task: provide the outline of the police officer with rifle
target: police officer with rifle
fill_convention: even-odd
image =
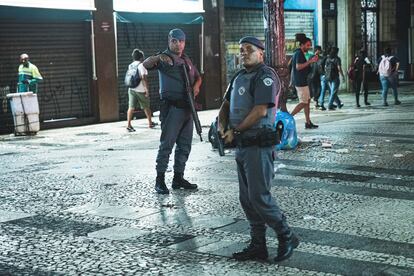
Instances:
[[[170,155],[175,144],[174,176],[172,186],[173,189],[180,189],[180,188],[192,190],[197,189],[197,185],[191,183],[184,179],[184,171],[191,149],[193,133],[193,121],[198,118],[192,112],[191,100],[198,95],[202,81],[200,74],[187,55],[184,54],[186,35],[181,29],[173,29],[169,32],[168,39],[168,49],[161,53],[147,58],[143,63],[144,67],[149,70],[157,69],[159,73],[160,95],[160,111],[161,131],[160,144],[156,161],[156,169],[157,173],[155,189],[158,194],[169,194],[169,190],[165,183],[165,173],[167,169]],[[199,132],[201,138],[201,127],[198,120]],[[193,95],[190,100],[189,94]]]
[[[278,251],[275,260],[277,262],[287,259],[292,255],[293,251],[299,244],[299,240],[288,225],[284,215],[270,194],[271,182],[274,172],[274,160],[273,153],[274,145],[278,142],[274,124],[277,101],[277,95],[280,90],[280,81],[275,71],[264,64],[264,44],[255,37],[244,37],[239,41],[241,62],[244,67],[235,77],[230,84],[219,113],[218,130],[227,144],[235,140],[237,145],[236,156],[239,184],[239,199],[250,225],[251,240],[249,245],[240,252],[233,253],[235,260],[268,259],[268,254],[266,243],[266,224],[276,232],[278,239]]]

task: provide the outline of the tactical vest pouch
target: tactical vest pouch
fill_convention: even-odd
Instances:
[[[276,145],[280,143],[278,136],[277,131],[269,128],[262,128],[253,133],[244,133],[242,134],[238,137],[236,137],[236,142],[237,146],[242,148],[247,147],[253,146],[266,147],[270,147]]]

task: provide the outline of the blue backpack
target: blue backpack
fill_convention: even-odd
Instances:
[[[276,114],[275,125],[277,131],[281,133],[280,138],[280,143],[276,147],[277,150],[281,150],[294,149],[298,146],[298,140],[295,121],[293,117],[290,113],[278,110]]]

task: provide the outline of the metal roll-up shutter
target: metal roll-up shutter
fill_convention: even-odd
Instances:
[[[16,92],[17,73],[19,62],[19,54],[28,53],[30,57],[30,61],[38,67],[44,79],[39,85],[38,93],[41,121],[53,119],[74,118],[83,118],[91,116],[90,81],[90,23],[85,22],[73,23],[14,23],[1,22],[0,27],[0,88],[1,98],[4,102],[6,92]]]
[[[119,97],[120,117],[124,119],[128,108],[128,98],[127,89],[124,83],[124,77],[128,67],[132,60],[131,54],[134,48],[138,48],[143,51],[146,57],[155,54],[160,51],[167,49],[167,39],[169,30],[176,28],[180,28],[186,33],[186,44],[185,53],[192,58],[194,64],[200,71],[200,58],[199,35],[201,31],[200,25],[181,25],[159,24],[123,23],[118,22],[117,27],[118,67],[118,85]],[[155,69],[154,71],[149,71],[149,79],[151,108],[153,112],[159,110],[159,91],[158,74]]]
[[[295,33],[303,33],[314,42],[314,12],[310,11],[285,11],[285,36],[286,50],[287,54],[293,54],[293,51],[299,46],[295,42]]]

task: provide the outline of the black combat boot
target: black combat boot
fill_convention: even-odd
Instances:
[[[239,252],[233,253],[233,258],[239,261],[254,260],[266,260],[268,257],[268,251],[267,249],[265,236],[259,237],[255,237],[253,236],[251,240],[249,245],[241,251]]]
[[[372,105],[368,102],[368,93],[365,93],[364,96],[364,102],[366,106]]]
[[[183,174],[184,173],[179,173],[175,172],[174,175],[172,184],[172,188],[174,189],[178,189],[182,188],[185,189],[194,190],[198,188],[199,187],[195,184],[192,184],[188,181],[184,179]]]
[[[275,262],[279,262],[287,259],[293,254],[293,250],[298,247],[299,243],[299,240],[297,236],[291,231],[289,233],[281,235],[278,236],[278,242],[279,240],[278,249],[278,253],[274,260]]]
[[[358,92],[357,91],[356,98],[356,106],[357,108],[361,107],[360,102],[359,98],[360,100],[360,96]]]
[[[169,194],[169,191],[165,183],[165,174],[163,173],[157,173],[155,188],[156,192],[159,194]]]

